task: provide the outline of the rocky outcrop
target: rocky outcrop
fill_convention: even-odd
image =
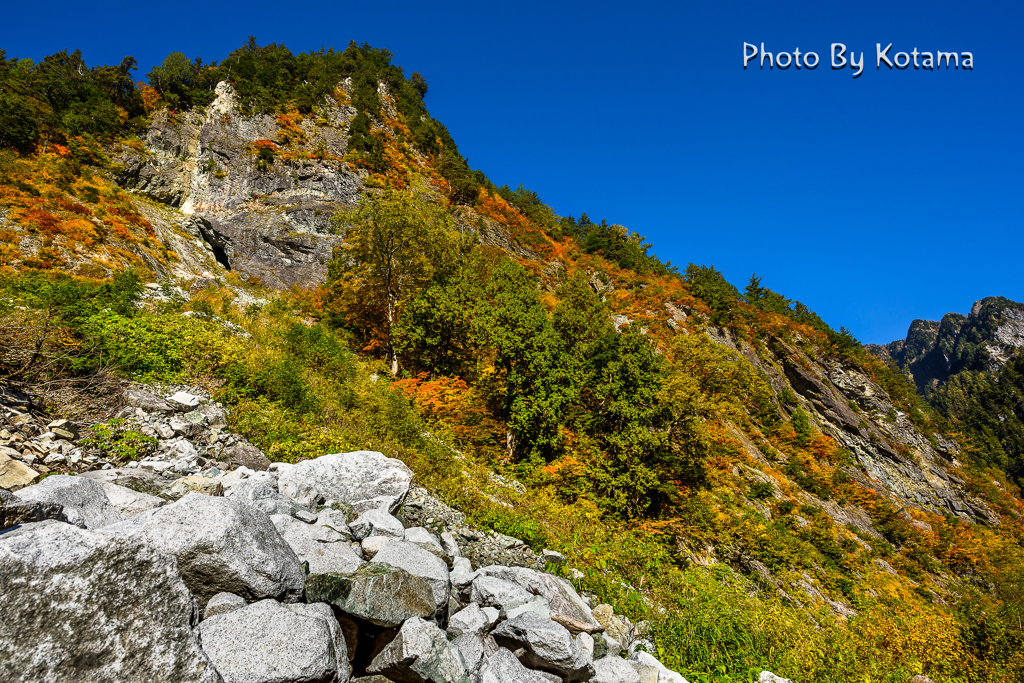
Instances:
[[[199,619],[196,603],[179,575],[176,560],[136,541],[106,536],[55,520],[28,525],[0,535],[0,593],[3,597],[4,615],[0,622],[0,658],[4,663],[4,680],[30,682],[43,681],[143,683],[166,680],[219,683],[221,679],[201,647],[194,631]]]
[[[153,497],[114,484],[148,472],[134,484],[168,479],[148,468],[113,468],[45,479],[54,482],[25,494],[48,492],[44,500],[25,500],[5,491],[0,497],[10,529],[0,534],[0,590],[17,603],[12,617],[0,623],[0,656],[15,663],[20,680],[148,680],[347,683],[351,674],[381,674],[380,683],[478,683],[483,680],[584,681],[594,675],[593,663],[622,649],[597,633],[602,627],[590,612],[593,596],[582,598],[566,580],[535,569],[490,564],[474,571],[454,532],[443,532],[443,540],[422,525],[406,526],[387,512],[408,499],[412,476],[403,464],[371,451],[327,455],[298,465],[272,464],[266,472],[242,468],[226,473],[210,463]],[[136,417],[194,424],[175,416],[197,413],[220,425],[216,407],[195,394],[175,391],[164,398],[134,394]],[[500,540],[514,561],[523,541],[476,530],[422,489],[416,489],[412,511],[437,511],[463,539]],[[213,484],[207,494],[192,492],[167,505],[170,490],[192,478]],[[372,561],[365,561],[352,527],[377,534],[361,540],[379,539]],[[611,624],[629,624],[605,607],[600,613]],[[73,440],[76,430],[64,423],[54,426]],[[288,511],[268,516],[267,501]],[[67,523],[66,519],[100,528],[95,532]],[[273,497],[245,494],[268,489]],[[352,509],[367,508],[356,521]],[[625,663],[640,673],[640,664]]]
[[[910,375],[921,393],[926,396],[953,375],[964,370],[998,372],[1014,353],[1024,346],[1024,305],[1002,297],[988,297],[975,302],[968,316],[957,313],[946,314],[941,321],[914,320],[908,330],[907,337],[884,346],[870,345],[868,349],[881,357],[889,359]]]
[[[331,233],[330,218],[336,210],[353,202],[361,186],[358,178],[342,160],[346,153],[348,125],[356,110],[338,105],[327,97],[318,118],[281,119],[270,115],[245,115],[238,109],[232,88],[224,82],[217,86],[217,99],[203,111],[179,112],[156,111],[145,136],[145,149],[124,148],[117,159],[122,169],[118,180],[123,186],[176,209],[190,219],[189,226],[221,268],[238,272],[244,278],[255,278],[272,287],[311,286],[324,282],[327,263],[340,238]]]
[[[299,558],[277,531],[267,516],[237,500],[191,493],[174,504],[155,509],[104,529],[104,533],[134,539],[176,558],[184,581],[203,607],[212,596],[220,592],[231,592],[249,600],[271,598],[292,602],[301,599],[304,588],[304,579]]]

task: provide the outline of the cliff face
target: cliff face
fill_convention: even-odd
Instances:
[[[957,473],[959,446],[938,433],[923,433],[907,415],[896,407],[888,393],[856,365],[820,357],[775,337],[760,340],[757,347],[737,342],[728,331],[711,329],[714,339],[740,352],[767,377],[777,395],[784,395],[789,388],[797,398],[796,404],[779,406],[790,415],[802,407],[820,432],[832,437],[849,452],[854,461],[842,468],[851,479],[885,497],[893,496],[901,505],[997,525],[1000,521],[984,501],[968,492]],[[842,525],[861,518],[863,511],[815,499],[814,503]],[[746,443],[747,452],[765,465],[778,464],[755,443]]]
[[[905,340],[898,340],[884,346],[868,346],[869,350],[883,358],[891,358],[900,368],[909,373],[921,393],[926,396],[937,386],[945,382],[953,375],[964,370],[998,372],[1016,350],[1024,346],[1024,305],[1002,297],[988,297],[974,303],[968,316],[956,313],[946,314],[940,322],[919,320],[912,321]]]
[[[145,138],[144,150],[127,148],[118,159],[123,168],[118,180],[123,186],[193,217],[197,232],[221,268],[236,271],[245,279],[255,277],[270,287],[313,286],[324,282],[326,265],[339,238],[329,232],[331,215],[339,208],[352,202],[361,188],[360,178],[342,161],[347,146],[347,127],[356,111],[328,100],[317,120],[264,115],[246,116],[240,113],[231,87],[222,82],[217,89],[217,99],[204,111],[155,113]]]

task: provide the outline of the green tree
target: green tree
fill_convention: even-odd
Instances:
[[[719,271],[713,266],[696,265],[692,263],[687,266],[684,277],[692,293],[707,304],[712,311],[712,322],[717,324],[728,320],[736,302],[739,298],[739,293],[735,286],[729,283]]]
[[[345,242],[338,255],[334,270],[352,286],[361,298],[368,298],[379,304],[382,311],[387,354],[392,375],[398,375],[399,364],[395,333],[401,307],[422,290],[431,280],[438,262],[444,259],[453,247],[453,220],[444,208],[411,191],[387,189],[378,198],[362,200],[355,208],[338,212],[332,219],[335,229],[344,234]]]
[[[559,439],[559,428],[563,421],[564,412],[571,397],[561,363],[560,344],[547,311],[542,302],[533,276],[524,267],[506,258],[494,271],[487,285],[482,318],[486,324],[489,344],[494,352],[495,380],[501,417],[507,421],[506,447],[509,462],[523,457],[544,458],[552,453]]]

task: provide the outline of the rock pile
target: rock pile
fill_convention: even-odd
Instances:
[[[683,679],[645,652],[628,620],[580,596],[568,581],[540,569],[541,559],[520,541],[471,528],[460,515],[412,484],[413,473],[401,462],[370,451],[334,454],[295,464],[253,462],[233,469],[224,460],[200,462],[212,452],[185,459],[180,449],[165,448],[130,467],[53,475],[0,496],[0,591],[10,608],[0,624],[0,659],[11,662],[11,680],[269,682],[347,683],[352,678],[373,677],[373,683],[579,683],[678,683]],[[138,390],[128,398],[136,425],[175,432],[165,440],[195,445],[196,435],[218,430],[215,444],[232,440],[222,429],[223,410],[192,393],[162,397]],[[118,484],[134,476],[157,489],[157,497]],[[510,564],[480,561],[508,557]]]

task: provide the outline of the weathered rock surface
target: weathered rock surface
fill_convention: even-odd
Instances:
[[[328,603],[353,616],[383,627],[396,627],[412,617],[428,617],[435,613],[436,604],[429,584],[423,579],[399,568],[377,563],[367,563],[354,572],[345,574],[310,574],[306,580],[306,597],[308,601]]]
[[[107,536],[60,522],[49,521],[25,526],[0,535],[0,600],[3,604],[3,617],[0,621],[0,655],[4,680],[35,683],[41,681],[135,683],[170,681],[217,683],[221,680],[192,631],[199,619],[195,602],[179,575],[175,560],[135,541]]]
[[[482,634],[492,626],[494,622],[481,608],[479,604],[474,602],[458,612],[450,616],[447,631],[452,636],[458,636],[464,633]]]
[[[348,683],[350,671],[345,640],[330,608],[324,604],[284,604],[267,599],[227,613],[210,617],[200,624],[199,633],[202,645],[226,683]]]
[[[572,636],[566,628],[533,612],[526,612],[511,620],[500,623],[492,634],[498,644],[511,650],[522,648],[527,650],[521,659],[529,666],[553,672],[571,682],[589,680],[594,674],[593,662],[579,648]]]
[[[364,562],[355,552],[344,535],[325,526],[305,523],[287,515],[272,515],[271,520],[275,527],[296,554],[301,562],[309,562],[309,572],[318,574],[333,573],[348,573],[356,571]]]
[[[591,683],[641,683],[641,677],[634,666],[625,660],[617,657],[606,657],[594,662],[595,676],[591,679]]]
[[[385,563],[392,566],[401,568],[413,575],[423,578],[430,585],[436,606],[440,610],[444,610],[448,603],[450,585],[448,568],[445,562],[433,554],[413,544],[397,540],[386,545],[376,554],[371,562],[376,563]]]
[[[602,631],[603,627],[594,617],[587,605],[568,581],[556,576],[523,567],[511,567],[494,565],[479,569],[477,575],[481,577],[488,576],[498,578],[515,584],[530,594],[542,596],[547,600],[552,619],[574,632],[585,631],[592,634]]]
[[[346,453],[331,454],[300,463],[282,472],[278,481],[279,492],[307,507],[324,503],[329,500],[335,500],[349,504],[357,515],[374,508],[383,508],[392,513],[397,511],[406,495],[413,477],[412,471],[400,460],[388,458],[377,451],[358,451]]]
[[[264,471],[269,468],[270,462],[262,452],[257,448],[249,444],[245,444],[226,447],[223,451],[221,456],[231,467],[246,467],[255,471]]]
[[[549,683],[546,678],[542,676],[540,672],[531,670],[525,667],[513,653],[503,647],[484,659],[480,668],[478,676],[479,683]]]
[[[213,596],[208,602],[205,609],[203,617],[205,619],[221,614],[225,614],[245,607],[247,603],[244,599],[232,593],[222,592]]]
[[[168,503],[165,499],[105,481],[99,481],[109,501],[124,519],[128,519],[154,508],[160,507]]]
[[[468,683],[469,679],[464,661],[457,647],[450,643],[443,632],[433,623],[416,617],[406,621],[395,638],[375,657],[367,668],[367,673],[380,674],[400,683]]]
[[[234,482],[230,489],[225,489],[225,497],[241,500],[269,516],[281,514],[293,516],[308,509],[278,492],[277,485],[277,478],[268,472],[259,472]]]
[[[48,520],[66,521],[61,504],[36,501],[26,501],[5,490],[0,489],[0,531],[19,525]]]
[[[304,578],[299,559],[266,516],[238,500],[191,493],[175,503],[143,513],[131,519],[106,528],[105,533],[133,538],[177,558],[182,577],[203,608],[215,593],[232,592],[250,601],[269,597],[289,602],[297,601],[303,596]]]
[[[102,528],[122,521],[123,517],[111,503],[106,494],[103,485],[88,478],[63,475],[53,475],[37,484],[20,490],[16,494],[20,499],[61,504],[64,515],[69,522],[85,528],[94,529]]]
[[[349,526],[353,536],[357,540],[361,540],[370,536],[386,536],[398,539],[403,539],[405,535],[405,529],[400,521],[383,509],[375,508],[366,511],[359,515]]]
[[[23,463],[0,452],[0,488],[12,491],[18,490],[34,483],[41,476],[38,472]]]

